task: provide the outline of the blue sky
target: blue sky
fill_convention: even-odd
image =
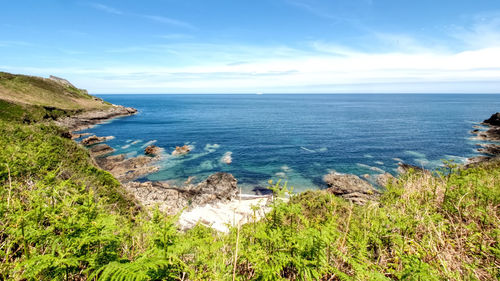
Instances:
[[[194,0],[118,1],[24,0],[8,1],[4,0],[0,12],[0,71],[46,76],[53,75],[64,77],[93,93],[300,93],[445,92],[500,93],[500,1],[496,0],[433,0],[410,1],[400,0],[278,0],[259,1],[234,0],[222,1]]]

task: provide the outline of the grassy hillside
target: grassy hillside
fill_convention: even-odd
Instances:
[[[25,104],[52,108],[56,108],[64,110],[83,110],[109,107],[109,104],[103,102],[90,95],[84,90],[78,89],[70,84],[61,83],[56,80],[45,78],[31,76],[11,74],[10,73],[0,72],[0,99],[8,102],[19,104]]]
[[[0,237],[0,280],[499,280],[500,273],[500,162],[490,162],[465,170],[450,164],[442,171],[433,175],[412,171],[387,188],[379,202],[358,207],[321,190],[292,196],[288,204],[278,199],[271,204],[273,209],[263,221],[249,223],[226,234],[217,233],[209,228],[198,226],[184,233],[176,230],[175,217],[167,217],[156,211],[139,210],[110,174],[95,167],[84,148],[61,136],[62,130],[47,123],[27,122],[15,117],[26,113],[23,106],[9,103],[0,116]],[[278,182],[271,185],[278,197],[287,191]]]

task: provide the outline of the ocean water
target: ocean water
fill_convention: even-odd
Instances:
[[[263,95],[100,95],[111,103],[135,107],[140,111],[137,115],[116,119],[86,131],[101,136],[116,136],[107,143],[117,150],[115,154],[126,153],[129,157],[142,154],[146,146],[153,143],[165,150],[166,155],[160,163],[161,170],[140,180],[157,180],[181,183],[191,177],[198,181],[215,172],[223,171],[234,174],[245,193],[256,187],[265,187],[269,179],[286,181],[296,191],[323,188],[322,176],[331,171],[361,175],[368,174],[373,175],[384,172],[395,173],[399,161],[432,169],[440,168],[443,159],[451,159],[462,163],[466,158],[477,155],[475,142],[469,132],[474,125],[500,110],[500,95],[460,95],[456,94],[436,95],[381,94],[331,95]],[[169,155],[176,146],[190,145],[193,149],[188,155],[174,157]],[[232,164],[226,164],[222,159],[232,158]]]

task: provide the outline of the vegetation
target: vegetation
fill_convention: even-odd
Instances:
[[[176,229],[176,217],[168,217],[155,210],[140,209],[110,174],[95,167],[87,152],[72,141],[63,137],[61,129],[46,123],[23,123],[24,107],[4,102],[0,116],[0,221],[0,280],[300,280],[499,280],[500,273],[500,161],[485,163],[469,169],[463,169],[449,163],[444,170],[434,174],[411,171],[387,188],[379,202],[361,206],[354,205],[323,191],[311,191],[291,196],[289,201],[280,200],[289,189],[279,183],[269,182],[276,195],[266,219],[233,228],[229,234],[218,233],[200,225],[184,233]]]
[[[110,104],[95,98],[87,93],[87,91],[79,89],[70,84],[66,84],[56,80],[32,76],[9,74],[11,73],[0,72],[0,99],[13,103],[34,105],[51,109],[56,108],[63,110],[79,110],[101,108],[106,108]]]

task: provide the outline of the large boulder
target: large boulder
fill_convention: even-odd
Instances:
[[[349,174],[342,174],[333,172],[324,176],[323,179],[324,181],[329,187],[327,191],[352,202],[361,205],[365,204],[370,201],[374,201],[378,200],[378,197],[381,193],[371,185],[371,184],[355,175]]]
[[[491,125],[496,126],[500,126],[500,112],[496,112],[498,113],[493,114],[490,118],[483,121],[483,124]]]
[[[192,202],[199,205],[202,205],[210,202],[230,200],[236,197],[237,191],[237,181],[232,174],[219,172],[210,176],[204,181],[189,190],[190,193],[193,194]]]

